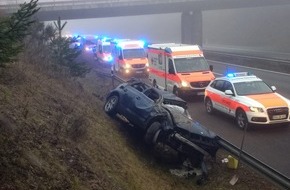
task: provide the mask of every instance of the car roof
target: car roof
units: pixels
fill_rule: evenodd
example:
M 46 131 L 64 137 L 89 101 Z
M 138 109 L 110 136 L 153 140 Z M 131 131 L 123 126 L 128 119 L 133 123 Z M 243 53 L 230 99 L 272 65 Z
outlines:
M 224 80 L 228 81 L 232 83 L 243 82 L 260 81 L 262 81 L 262 79 L 258 78 L 258 77 L 247 72 L 242 72 L 238 73 L 230 73 L 225 76 L 222 77 L 218 77 L 214 80 Z

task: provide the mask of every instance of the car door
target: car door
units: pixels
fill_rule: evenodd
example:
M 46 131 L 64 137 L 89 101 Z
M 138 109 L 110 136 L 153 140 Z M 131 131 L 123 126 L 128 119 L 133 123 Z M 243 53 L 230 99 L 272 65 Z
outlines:
M 175 86 L 175 81 L 173 79 L 177 78 L 176 77 L 175 69 L 173 64 L 173 60 L 170 58 L 166 56 L 166 60 L 167 68 L 166 75 L 168 75 L 164 77 L 166 77 L 167 89 L 170 92 L 174 91 L 173 90 L 174 84 Z
M 210 95 L 209 95 L 212 101 L 213 107 L 218 110 L 223 111 L 222 98 L 223 93 L 224 93 L 222 89 L 223 89 L 224 80 L 216 80 L 216 82 L 215 80 L 211 86 L 211 90 Z
M 228 81 L 224 81 L 223 88 L 222 92 L 223 91 L 224 92 L 221 96 L 222 111 L 230 115 L 234 115 L 235 113 L 235 96 L 233 88 L 233 85 Z M 233 93 L 233 95 L 229 95 L 225 94 L 226 89 L 227 90 L 231 90 Z

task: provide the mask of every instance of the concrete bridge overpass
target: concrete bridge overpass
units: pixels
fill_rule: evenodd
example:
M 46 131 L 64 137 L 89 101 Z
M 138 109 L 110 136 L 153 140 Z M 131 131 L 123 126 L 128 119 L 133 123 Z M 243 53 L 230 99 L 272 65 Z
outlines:
M 112 17 L 127 16 L 153 14 L 176 13 L 181 13 L 181 41 L 184 43 L 193 43 L 202 45 L 202 11 L 211 10 L 258 7 L 290 4 L 290 0 L 85 0 L 87 1 L 79 0 L 39 0 L 38 5 L 41 8 L 36 17 L 41 21 L 46 21 L 55 20 L 59 17 L 65 20 L 72 19 L 97 18 Z M 24 0 L 1 0 L 0 5 L 0 10 L 5 10 L 7 14 L 9 14 L 17 10 L 19 4 L 24 2 Z

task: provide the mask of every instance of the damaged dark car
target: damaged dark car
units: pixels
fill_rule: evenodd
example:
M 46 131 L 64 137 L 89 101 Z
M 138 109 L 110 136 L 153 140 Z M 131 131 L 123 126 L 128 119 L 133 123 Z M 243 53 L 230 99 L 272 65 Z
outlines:
M 219 148 L 217 136 L 211 131 L 192 119 L 187 110 L 187 106 L 185 101 L 171 93 L 153 87 L 145 83 L 138 79 L 133 79 L 121 84 L 110 92 L 107 96 L 104 111 L 110 116 L 121 115 L 127 119 L 132 125 L 139 128 L 144 131 L 144 139 L 147 144 L 154 145 L 161 142 L 169 146 L 175 150 L 181 155 L 190 159 L 196 167 L 201 168 L 204 178 L 206 178 L 208 173 L 204 160 L 204 156 L 209 156 L 215 159 L 216 153 Z

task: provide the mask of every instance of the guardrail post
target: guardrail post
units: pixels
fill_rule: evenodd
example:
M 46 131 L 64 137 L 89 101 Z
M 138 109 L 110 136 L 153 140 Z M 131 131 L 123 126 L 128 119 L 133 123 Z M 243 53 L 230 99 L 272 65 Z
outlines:
M 112 64 L 111 69 L 111 73 L 112 85 L 113 89 L 115 87 L 114 82 L 114 69 Z
M 244 142 L 246 135 L 248 125 L 247 123 L 243 130 L 243 135 L 241 144 L 238 156 L 238 159 L 236 169 L 237 171 L 239 168 L 239 167 L 242 155 L 243 150 Z M 230 181 L 231 186 L 232 185 L 236 185 L 234 184 L 238 181 L 239 177 L 237 174 L 235 174 Z

